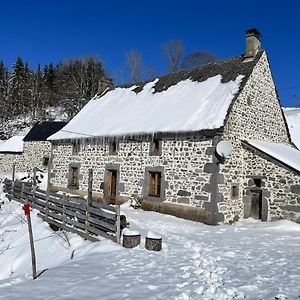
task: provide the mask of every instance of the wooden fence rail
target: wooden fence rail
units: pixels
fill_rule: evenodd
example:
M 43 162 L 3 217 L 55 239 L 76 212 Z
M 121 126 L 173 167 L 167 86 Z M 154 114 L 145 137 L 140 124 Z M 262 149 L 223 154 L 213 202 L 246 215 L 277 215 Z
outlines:
M 30 183 L 5 179 L 4 184 L 4 190 L 7 194 L 8 199 L 17 201 L 23 204 L 27 198 L 31 207 L 40 211 L 39 216 L 45 221 L 60 228 L 77 234 L 89 240 L 94 241 L 99 240 L 99 235 L 117 242 L 119 241 L 120 229 L 120 212 L 119 207 L 109 207 L 111 206 L 101 207 L 100 205 L 87 200 L 72 197 L 68 196 L 64 193 L 63 195 L 52 193 L 47 194 L 47 192 L 38 188 Z

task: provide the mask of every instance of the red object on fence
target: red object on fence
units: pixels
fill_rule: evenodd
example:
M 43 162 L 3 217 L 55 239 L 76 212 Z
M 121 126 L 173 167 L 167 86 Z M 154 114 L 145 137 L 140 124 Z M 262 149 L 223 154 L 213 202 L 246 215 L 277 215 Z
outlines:
M 23 205 L 23 209 L 26 216 L 29 215 L 30 215 L 30 208 L 28 203 L 26 203 Z

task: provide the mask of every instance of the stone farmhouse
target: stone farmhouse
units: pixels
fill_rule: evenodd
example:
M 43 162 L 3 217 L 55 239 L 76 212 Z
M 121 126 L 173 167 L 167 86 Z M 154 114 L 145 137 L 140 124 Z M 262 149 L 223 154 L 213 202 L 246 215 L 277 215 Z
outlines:
M 260 34 L 256 29 L 246 31 L 246 54 L 229 59 L 132 85 L 114 88 L 109 81 L 100 82 L 98 94 L 62 129 L 48 139 L 52 141 L 51 174 L 51 189 L 77 193 L 82 195 L 86 193 L 88 185 L 88 169 L 93 168 L 93 198 L 112 205 L 117 201 L 140 199 L 142 209 L 157 211 L 211 224 L 232 222 L 240 218 L 252 217 L 266 221 L 285 218 L 300 222 L 300 152 L 292 142 L 276 90 L 266 51 L 261 49 Z
M 0 146 L 0 171 L 1 173 L 12 172 L 13 166 L 14 163 L 18 169 L 19 165 L 19 162 L 23 161 L 22 157 L 23 149 L 23 140 L 24 136 L 19 135 L 21 136 L 14 136 L 3 142 Z
M 45 122 L 36 123 L 25 136 L 14 136 L 3 143 L 0 147 L 0 173 L 11 172 L 14 164 L 16 171 L 21 171 L 32 172 L 34 167 L 36 167 L 42 170 L 47 170 L 49 159 L 51 152 L 51 143 L 46 139 L 59 130 L 67 124 L 66 122 L 45 121 Z

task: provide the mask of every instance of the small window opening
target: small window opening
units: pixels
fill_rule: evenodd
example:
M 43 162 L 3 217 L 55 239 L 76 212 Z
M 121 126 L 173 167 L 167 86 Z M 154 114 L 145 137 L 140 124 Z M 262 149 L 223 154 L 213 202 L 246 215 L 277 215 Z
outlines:
M 109 146 L 109 154 L 112 155 L 116 155 L 118 151 L 118 144 L 115 140 L 111 142 Z
M 253 179 L 254 183 L 256 187 L 261 187 L 261 182 L 262 184 L 261 179 Z
M 78 155 L 80 151 L 80 143 L 73 143 L 72 148 L 72 155 Z
M 149 196 L 160 197 L 161 195 L 161 172 L 149 172 Z
M 70 175 L 69 173 L 70 179 L 69 187 L 70 186 L 72 188 L 78 188 L 79 184 L 78 180 L 79 174 L 78 167 L 71 167 L 70 170 Z
M 43 159 L 43 163 L 42 161 L 43 166 L 48 166 L 49 164 L 49 157 L 48 156 L 44 156 Z
M 231 196 L 234 200 L 235 199 L 239 197 L 239 186 L 236 184 L 235 184 L 231 186 Z
M 160 150 L 161 144 L 159 140 L 157 139 L 153 139 L 153 140 L 150 145 L 150 155 L 152 156 L 156 156 L 160 155 Z

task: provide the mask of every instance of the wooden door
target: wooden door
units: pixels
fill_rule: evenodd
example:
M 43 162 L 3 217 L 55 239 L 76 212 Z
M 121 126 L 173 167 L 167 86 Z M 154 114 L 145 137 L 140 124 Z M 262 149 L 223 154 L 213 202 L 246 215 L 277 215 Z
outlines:
M 109 204 L 114 204 L 116 203 L 117 189 L 117 171 L 115 170 L 108 170 L 108 200 Z
M 257 219 L 261 219 L 262 217 L 262 192 L 260 191 L 253 191 L 252 193 L 251 210 L 251 217 Z

